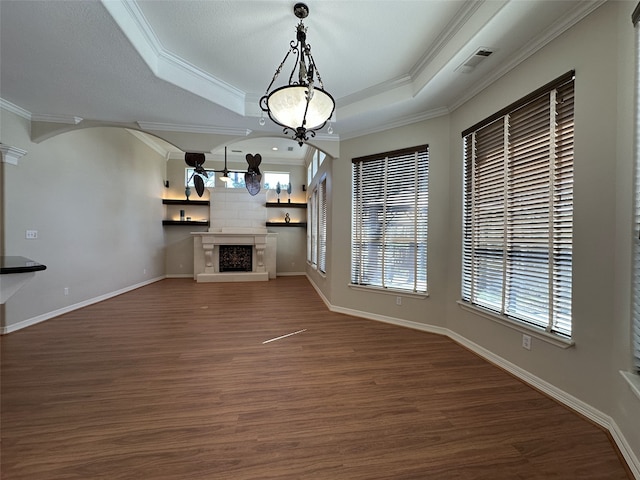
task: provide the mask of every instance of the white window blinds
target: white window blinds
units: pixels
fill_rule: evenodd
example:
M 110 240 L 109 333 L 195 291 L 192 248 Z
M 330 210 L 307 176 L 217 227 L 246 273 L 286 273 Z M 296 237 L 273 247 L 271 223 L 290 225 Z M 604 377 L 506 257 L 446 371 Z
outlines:
M 326 255 L 327 233 L 327 203 L 326 178 L 323 178 L 319 185 L 319 194 L 318 199 L 319 203 L 318 208 L 318 268 L 322 273 L 326 273 Z
M 571 337 L 572 223 L 573 197 L 573 71 L 463 133 L 465 173 L 464 183 L 462 299 L 509 318 L 537 326 L 551 332 Z
M 351 276 L 352 284 L 362 285 L 426 293 L 427 289 L 427 230 L 428 196 L 428 145 L 423 145 L 397 151 L 353 159 L 352 255 Z
M 640 373 L 640 24 L 640 5 L 639 3 L 632 15 L 632 19 L 636 32 L 636 75 L 635 82 L 636 86 L 635 125 L 636 132 L 635 155 L 635 216 L 633 254 L 633 327 L 632 327 L 633 362 L 636 373 Z

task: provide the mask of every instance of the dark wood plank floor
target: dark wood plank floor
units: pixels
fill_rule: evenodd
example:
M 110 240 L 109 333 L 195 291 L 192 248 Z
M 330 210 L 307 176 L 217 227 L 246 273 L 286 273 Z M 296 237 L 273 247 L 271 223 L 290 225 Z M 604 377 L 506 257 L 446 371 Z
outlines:
M 5 336 L 1 340 L 1 479 L 234 479 L 396 479 L 626 479 L 631 478 L 606 432 L 447 338 L 390 325 L 329 312 L 304 277 L 283 277 L 267 282 L 227 284 L 199 284 L 183 279 L 165 280 Z M 301 330 L 306 331 L 268 343 L 264 341 Z

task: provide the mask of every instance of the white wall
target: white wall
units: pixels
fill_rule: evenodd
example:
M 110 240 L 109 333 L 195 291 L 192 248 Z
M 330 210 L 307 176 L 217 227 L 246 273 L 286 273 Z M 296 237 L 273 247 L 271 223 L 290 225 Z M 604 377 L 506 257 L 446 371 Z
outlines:
M 164 242 L 161 221 L 162 217 L 161 192 L 164 173 L 164 159 L 125 130 L 118 128 L 94 128 L 65 133 L 38 144 L 30 142 L 28 120 L 1 109 L 0 142 L 28 151 L 17 165 L 3 164 L 5 211 L 3 229 L 5 255 L 25 256 L 46 265 L 48 269 L 37 273 L 33 279 L 6 302 L 2 324 L 3 330 L 68 309 L 72 306 L 164 276 Z M 26 229 L 38 230 L 37 240 L 25 240 Z M 64 295 L 64 288 L 69 288 L 69 295 Z

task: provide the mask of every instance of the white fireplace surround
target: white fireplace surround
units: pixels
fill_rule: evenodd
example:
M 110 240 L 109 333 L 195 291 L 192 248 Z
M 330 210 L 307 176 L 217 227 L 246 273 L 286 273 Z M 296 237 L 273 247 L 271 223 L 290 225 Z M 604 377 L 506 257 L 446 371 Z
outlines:
M 227 282 L 266 281 L 276 276 L 276 234 L 269 233 L 265 227 L 267 218 L 266 201 L 266 192 L 262 191 L 257 196 L 252 196 L 244 189 L 228 189 L 216 187 L 210 190 L 210 227 L 207 232 L 191 232 L 194 239 L 194 279 L 198 282 Z M 219 245 L 252 245 L 252 272 L 219 272 Z

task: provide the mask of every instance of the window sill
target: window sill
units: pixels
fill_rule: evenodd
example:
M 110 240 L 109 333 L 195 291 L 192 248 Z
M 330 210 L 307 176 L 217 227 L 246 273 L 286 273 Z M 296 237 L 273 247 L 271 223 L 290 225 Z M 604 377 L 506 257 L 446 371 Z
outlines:
M 459 299 L 457 302 L 460 307 L 465 310 L 481 316 L 490 320 L 536 338 L 540 340 L 560 348 L 566 349 L 574 346 L 576 344 L 573 340 L 550 333 L 538 328 L 524 324 L 518 322 L 475 306 L 471 305 Z
M 630 388 L 635 395 L 640 399 L 640 375 L 631 372 L 625 371 L 620 371 L 620 373 L 627 382 Z
M 417 298 L 424 299 L 430 296 L 428 293 L 419 293 L 411 292 L 404 290 L 371 286 L 367 286 L 354 284 L 348 284 L 348 287 L 356 290 L 372 292 L 404 297 Z

